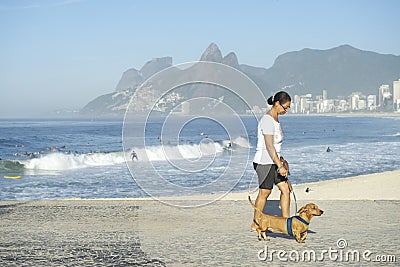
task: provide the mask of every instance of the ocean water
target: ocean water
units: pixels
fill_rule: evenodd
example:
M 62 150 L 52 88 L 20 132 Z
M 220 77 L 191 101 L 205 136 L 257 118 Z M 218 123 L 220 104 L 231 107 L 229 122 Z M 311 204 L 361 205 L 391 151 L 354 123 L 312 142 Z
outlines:
M 166 123 L 164 118 L 153 118 L 147 122 L 145 132 L 135 134 L 135 122 L 127 124 L 120 120 L 0 120 L 0 199 L 19 199 L 23 200 L 73 198 L 110 198 L 143 197 L 156 194 L 162 196 L 201 193 L 218 193 L 230 191 L 243 191 L 257 189 L 257 179 L 251 163 L 255 152 L 257 121 L 254 117 L 241 117 L 239 123 L 228 118 L 219 119 L 201 118 L 185 121 L 185 117 L 179 117 Z M 280 118 L 285 138 L 281 153 L 290 163 L 290 178 L 293 184 L 331 179 L 400 169 L 400 117 L 358 117 L 292 116 L 288 115 Z M 123 127 L 130 127 L 129 141 L 123 141 Z M 132 150 L 137 154 L 132 160 Z M 21 175 L 19 179 L 7 178 Z M 328 146 L 333 152 L 327 152 Z

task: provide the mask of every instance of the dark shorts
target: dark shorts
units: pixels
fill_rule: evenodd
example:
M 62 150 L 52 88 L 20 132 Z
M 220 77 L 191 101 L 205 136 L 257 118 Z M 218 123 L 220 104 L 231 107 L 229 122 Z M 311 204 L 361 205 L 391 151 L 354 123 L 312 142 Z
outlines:
M 262 189 L 267 189 L 271 190 L 272 189 L 274 184 L 277 185 L 278 183 L 286 181 L 287 179 L 279 174 L 277 171 L 277 165 L 275 164 L 258 164 L 253 162 L 253 166 L 257 174 L 259 183 L 259 188 Z

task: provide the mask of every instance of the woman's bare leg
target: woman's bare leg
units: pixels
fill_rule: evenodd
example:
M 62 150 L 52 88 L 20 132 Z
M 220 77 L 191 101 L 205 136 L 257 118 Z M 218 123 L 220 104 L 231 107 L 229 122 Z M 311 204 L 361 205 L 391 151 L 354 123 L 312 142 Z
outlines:
M 261 210 L 263 211 L 267 201 L 267 199 L 271 193 L 272 190 L 268 189 L 259 189 L 258 195 L 255 202 L 255 206 Z M 260 215 L 258 211 L 256 209 L 254 212 L 254 219 L 258 218 Z M 252 227 L 250 227 L 254 230 L 256 228 L 253 220 Z
M 283 217 L 288 218 L 290 217 L 290 192 L 288 184 L 285 182 L 281 182 L 277 184 L 278 187 L 281 192 L 280 199 L 280 203 L 282 214 Z

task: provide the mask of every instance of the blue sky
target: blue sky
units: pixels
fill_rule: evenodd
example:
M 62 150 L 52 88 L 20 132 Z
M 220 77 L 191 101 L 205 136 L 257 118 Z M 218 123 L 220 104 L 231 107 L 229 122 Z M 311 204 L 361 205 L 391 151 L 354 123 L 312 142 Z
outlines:
M 305 48 L 327 49 L 347 43 L 357 48 L 385 54 L 400 55 L 399 13 L 400 1 L 392 0 L 342 0 L 332 1 L 312 0 L 217 1 L 151 0 L 145 1 L 129 0 L 0 0 L 0 117 L 25 117 L 45 114 L 56 109 L 78 109 L 97 96 L 113 91 L 123 72 L 129 68 L 139 68 L 154 57 L 172 56 L 175 64 L 197 60 L 211 42 L 216 42 L 224 55 L 234 50 L 241 63 L 269 68 L 280 54 Z

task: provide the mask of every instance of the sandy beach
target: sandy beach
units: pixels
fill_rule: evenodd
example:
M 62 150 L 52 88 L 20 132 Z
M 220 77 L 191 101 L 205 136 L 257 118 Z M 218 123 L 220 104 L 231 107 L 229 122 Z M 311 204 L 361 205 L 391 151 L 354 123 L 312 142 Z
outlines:
M 323 216 L 312 218 L 306 243 L 299 244 L 291 237 L 280 234 L 269 234 L 271 241 L 257 241 L 257 233 L 249 231 L 253 211 L 247 200 L 248 192 L 228 194 L 222 199 L 201 207 L 183 208 L 167 205 L 155 200 L 145 199 L 108 199 L 86 200 L 81 199 L 22 201 L 0 201 L 0 266 L 267 266 L 306 265 L 315 266 L 385 266 L 398 266 L 400 246 L 398 230 L 400 203 L 398 190 L 400 183 L 400 170 L 382 173 L 299 185 L 294 186 L 299 207 L 310 202 L 316 203 L 324 212 Z M 280 214 L 277 188 L 267 203 L 266 213 Z M 212 200 L 213 196 L 190 197 L 193 203 L 203 201 L 208 198 Z M 189 199 L 185 198 L 169 199 L 170 203 L 181 203 Z M 304 192 L 306 188 L 312 189 L 309 193 Z M 257 194 L 251 193 L 253 200 Z
M 400 171 L 391 171 L 387 172 L 365 175 L 354 177 L 337 179 L 296 185 L 296 180 L 290 179 L 293 185 L 293 187 L 297 200 L 379 200 L 400 200 Z M 238 200 L 247 197 L 248 193 L 233 193 L 226 196 L 226 199 Z M 273 191 L 268 199 L 279 200 L 279 190 L 273 190 Z M 254 198 L 257 196 L 257 192 L 251 194 Z M 308 187 L 308 192 L 305 191 Z

